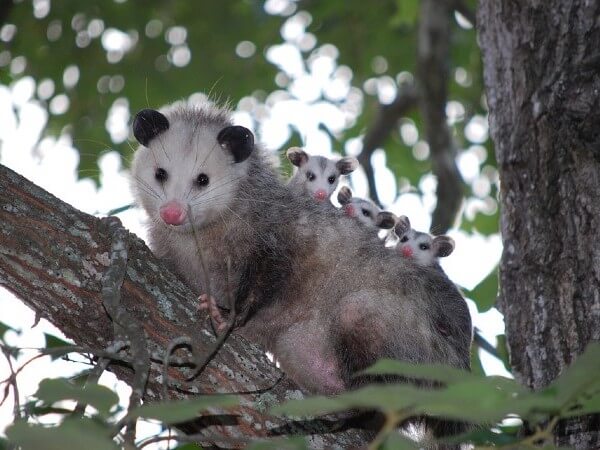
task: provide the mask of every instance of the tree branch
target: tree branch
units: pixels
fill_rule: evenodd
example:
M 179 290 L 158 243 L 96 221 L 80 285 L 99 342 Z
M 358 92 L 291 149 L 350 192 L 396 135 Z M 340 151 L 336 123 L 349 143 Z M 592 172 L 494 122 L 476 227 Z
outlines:
M 110 345 L 113 335 L 113 325 L 103 306 L 102 280 L 109 268 L 113 233 L 101 220 L 76 210 L 7 168 L 0 166 L 0 285 L 15 293 L 26 304 L 58 327 L 79 345 L 103 350 Z M 272 365 L 261 350 L 233 333 L 213 360 L 195 380 L 188 382 L 189 367 L 169 367 L 169 397 L 180 399 L 195 393 L 232 393 L 243 392 L 241 405 L 235 409 L 221 410 L 215 407 L 211 412 L 220 415 L 198 431 L 213 440 L 215 435 L 222 436 L 224 441 L 254 439 L 272 436 L 275 430 L 289 429 L 291 433 L 320 435 L 309 444 L 316 448 L 354 448 L 364 442 L 360 433 L 352 430 L 337 434 L 326 434 L 328 429 L 317 422 L 308 427 L 268 415 L 265 411 L 272 405 L 290 398 L 302 397 L 302 392 L 288 379 L 281 379 L 281 372 Z M 216 339 L 207 327 L 205 317 L 198 317 L 196 295 L 157 260 L 141 240 L 134 235 L 125 232 L 129 248 L 125 275 L 120 290 L 121 299 L 119 304 L 141 328 L 140 332 L 151 355 L 164 355 L 169 343 L 178 337 L 187 336 L 203 351 L 212 347 Z M 160 401 L 162 390 L 162 358 L 152 358 L 144 402 Z M 131 385 L 135 375 L 130 368 L 110 366 L 118 377 Z M 185 392 L 177 386 L 187 386 Z
M 432 217 L 431 230 L 437 234 L 443 234 L 451 227 L 460 208 L 463 197 L 463 181 L 455 161 L 455 150 L 447 124 L 445 111 L 447 100 L 448 88 L 451 32 L 451 16 L 453 9 L 449 2 L 441 2 L 437 0 L 422 0 L 420 10 L 417 67 L 420 97 L 419 104 L 425 127 L 425 133 L 430 149 L 432 170 L 438 181 L 437 190 L 437 204 Z
M 374 121 L 363 139 L 363 147 L 358 159 L 365 171 L 367 177 L 370 197 L 378 206 L 382 206 L 378 196 L 375 180 L 374 171 L 371 162 L 371 158 L 375 150 L 381 147 L 397 124 L 398 120 L 417 104 L 417 93 L 414 84 L 404 84 L 399 87 L 399 91 L 395 100 L 391 103 L 387 105 L 380 105 L 378 113 Z

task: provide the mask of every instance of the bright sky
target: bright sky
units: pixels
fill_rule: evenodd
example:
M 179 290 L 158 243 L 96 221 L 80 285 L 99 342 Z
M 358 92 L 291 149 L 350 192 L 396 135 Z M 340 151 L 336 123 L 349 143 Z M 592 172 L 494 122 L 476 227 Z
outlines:
M 305 31 L 311 17 L 301 12 L 291 16 L 282 28 L 283 42 L 270 48 L 265 55 L 281 71 L 275 80 L 283 87 L 268 96 L 264 104 L 249 96 L 239 102 L 235 116 L 236 123 L 252 128 L 268 150 L 278 150 L 289 138 L 293 129 L 300 131 L 306 151 L 313 154 L 332 155 L 331 138 L 319 127 L 324 124 L 334 135 L 350 127 L 362 110 L 365 93 L 352 85 L 352 70 L 337 64 L 337 49 L 328 43 L 316 48 L 316 38 Z M 132 202 L 126 171 L 119 155 L 112 150 L 100 156 L 101 184 L 98 189 L 90 179 L 77 179 L 78 156 L 68 135 L 41 138 L 49 113 L 36 99 L 47 95 L 48 86 L 25 76 L 9 86 L 0 86 L 0 163 L 6 165 L 80 210 L 99 215 Z M 460 286 L 470 290 L 484 279 L 497 264 L 502 250 L 500 237 L 471 234 L 456 229 L 449 232 L 457 244 L 451 256 L 442 259 L 442 266 L 450 278 Z M 401 189 L 398 197 L 396 176 L 387 168 L 384 150 L 377 150 L 372 159 L 382 202 L 394 213 L 408 215 L 415 229 L 428 230 L 435 201 L 436 178 L 425 174 L 419 185 L 423 195 Z M 476 115 L 466 126 L 465 133 L 472 145 L 463 151 L 457 161 L 462 175 L 480 197 L 466 200 L 465 215 L 481 209 L 490 211 L 496 205 L 485 198 L 496 175 L 481 165 L 485 160 L 485 148 L 480 145 L 488 139 L 487 119 Z M 44 319 L 31 330 L 35 314 L 9 293 L 0 288 L 0 310 L 6 312 L 1 320 L 22 333 L 7 332 L 7 342 L 18 347 L 40 347 L 44 345 L 43 332 L 61 334 Z M 83 366 L 59 360 L 51 363 L 43 359 L 31 365 L 19 378 L 21 400 L 35 392 L 40 379 L 50 376 L 63 376 L 80 371 Z M 116 143 L 128 137 L 131 113 L 127 100 L 123 98 L 114 103 L 105 125 Z M 495 344 L 495 336 L 503 332 L 502 316 L 493 308 L 484 314 L 478 313 L 474 303 L 469 301 L 474 323 L 488 340 Z M 363 85 L 364 91 L 385 102 L 393 99 L 396 92 L 396 81 L 383 76 L 371 79 Z M 402 121 L 399 130 L 404 143 L 412 146 L 415 157 L 423 159 L 428 156 L 427 144 L 420 139 L 417 129 L 411 121 Z M 144 238 L 143 214 L 137 208 L 118 214 L 125 226 Z M 367 192 L 365 174 L 359 169 L 349 177 L 351 186 L 356 196 L 365 196 Z M 508 375 L 500 363 L 484 351 L 479 353 L 487 373 Z M 464 109 L 459 102 L 449 102 L 447 110 L 449 122 L 464 120 Z M 7 401 L 0 409 L 0 433 L 12 420 L 12 401 Z M 122 46 L 124 50 L 128 43 L 119 39 L 118 30 L 106 30 L 105 46 Z M 287 0 L 268 0 L 264 6 L 278 12 L 291 4 Z M 345 150 L 350 155 L 359 154 L 361 146 L 361 137 L 348 141 Z M 54 113 L 68 107 L 68 99 L 55 95 Z M 251 43 L 243 42 L 235 49 L 240 56 L 252 50 Z M 64 83 L 77 83 L 78 74 L 72 70 L 64 76 Z M 118 384 L 113 375 L 107 373 L 101 381 L 112 387 Z M 8 373 L 6 362 L 0 359 L 0 378 L 4 379 Z M 128 398 L 128 387 L 119 382 L 120 397 Z M 301 50 L 307 46 L 314 49 L 307 60 Z M 188 64 L 190 58 L 180 53 L 179 62 Z M 457 81 L 465 79 L 466 75 L 458 70 L 455 75 Z M 192 94 L 191 100 L 203 98 L 202 94 Z M 143 433 L 153 433 L 153 428 L 145 428 Z M 401 72 L 399 79 L 411 75 Z M 177 32 L 171 38 L 177 40 Z M 25 356 L 16 365 L 26 360 Z

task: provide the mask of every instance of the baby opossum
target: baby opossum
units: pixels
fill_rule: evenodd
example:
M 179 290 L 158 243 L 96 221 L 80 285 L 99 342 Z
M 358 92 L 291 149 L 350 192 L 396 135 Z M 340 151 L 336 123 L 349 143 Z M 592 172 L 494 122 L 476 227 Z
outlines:
M 372 229 L 390 229 L 394 227 L 397 219 L 393 213 L 387 211 L 383 211 L 370 201 L 352 196 L 352 192 L 348 187 L 344 186 L 339 190 L 337 198 L 347 216 L 354 218 L 364 225 Z
M 407 216 L 400 216 L 394 228 L 394 231 L 399 240 L 396 248 L 403 257 L 413 259 L 418 264 L 422 266 L 439 267 L 439 258 L 448 256 L 453 252 L 455 245 L 454 240 L 450 237 L 446 235 L 441 235 L 433 237 L 427 233 L 417 231 L 413 229 Z
M 311 393 L 333 394 L 355 386 L 357 381 L 352 375 L 383 357 L 418 363 L 444 363 L 467 370 L 470 364 L 471 319 L 466 304 L 452 283 L 439 271 L 420 266 L 383 247 L 375 234 L 352 218 L 285 185 L 267 163 L 250 130 L 232 124 L 229 113 L 211 104 L 201 106 L 171 106 L 160 111 L 144 109 L 134 117 L 133 132 L 140 144 L 131 167 L 134 196 L 149 216 L 149 244 L 156 255 L 164 259 L 200 294 L 210 293 L 221 307 L 227 304 L 228 293 L 232 293 L 238 310 L 245 314 L 246 322 L 238 331 L 274 354 L 286 374 Z
M 323 201 L 329 199 L 337 187 L 341 176 L 351 174 L 358 166 L 358 160 L 353 157 L 344 157 L 335 162 L 328 158 L 321 156 L 310 156 L 305 151 L 298 147 L 293 147 L 287 150 L 287 156 L 291 163 L 297 167 L 296 173 L 289 181 L 289 186 L 293 189 L 311 196 L 318 201 Z

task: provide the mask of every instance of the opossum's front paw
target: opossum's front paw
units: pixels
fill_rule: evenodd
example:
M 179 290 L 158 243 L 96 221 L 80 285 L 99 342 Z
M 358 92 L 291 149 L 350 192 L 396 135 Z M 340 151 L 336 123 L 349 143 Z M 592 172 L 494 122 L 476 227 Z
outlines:
M 215 327 L 215 330 L 219 333 L 223 331 L 227 328 L 227 324 L 225 319 L 221 313 L 216 301 L 213 297 L 209 297 L 207 294 L 203 294 L 198 297 L 200 311 L 201 310 L 207 310 Z

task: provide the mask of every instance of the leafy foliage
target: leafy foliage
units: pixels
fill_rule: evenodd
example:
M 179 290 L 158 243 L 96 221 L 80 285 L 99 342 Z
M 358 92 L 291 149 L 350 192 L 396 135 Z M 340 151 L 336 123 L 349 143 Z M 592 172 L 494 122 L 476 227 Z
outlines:
M 537 392 L 532 392 L 518 384 L 515 380 L 502 377 L 490 377 L 436 365 L 413 365 L 393 360 L 382 360 L 363 372 L 367 374 L 396 375 L 405 379 L 422 380 L 419 385 L 405 384 L 391 384 L 367 386 L 335 397 L 317 397 L 301 400 L 293 400 L 273 408 L 275 413 L 293 416 L 310 416 L 337 413 L 351 409 L 375 409 L 384 413 L 388 419 L 396 417 L 396 424 L 410 417 L 417 417 L 423 414 L 440 418 L 463 421 L 479 425 L 473 432 L 461 438 L 461 442 L 470 442 L 476 445 L 503 445 L 523 443 L 542 444 L 551 442 L 553 428 L 559 419 L 600 412 L 600 380 L 597 376 L 600 371 L 600 344 L 592 343 L 580 357 L 556 380 L 549 386 Z M 516 416 L 529 424 L 529 428 L 541 430 L 532 435 L 524 437 L 515 435 L 519 427 L 501 425 L 504 419 Z M 395 433 L 390 431 L 387 440 Z M 495 427 L 487 429 L 491 423 Z M 422 383 L 426 380 L 433 383 Z

